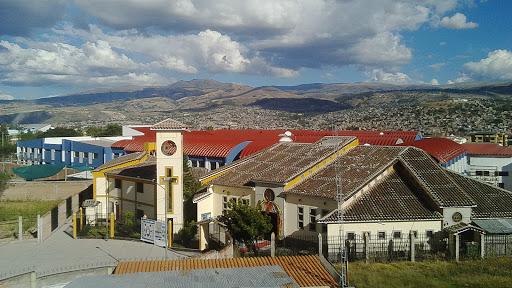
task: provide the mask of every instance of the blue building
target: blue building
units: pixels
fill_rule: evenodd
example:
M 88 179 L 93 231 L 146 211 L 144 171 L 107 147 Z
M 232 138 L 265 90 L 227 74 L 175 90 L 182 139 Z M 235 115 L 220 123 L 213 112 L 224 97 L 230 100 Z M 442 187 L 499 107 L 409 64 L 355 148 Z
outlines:
M 131 137 L 96 137 L 84 136 L 82 137 L 63 137 L 45 138 L 22 141 L 17 143 L 17 158 L 19 164 L 28 164 L 32 165 L 43 164 L 63 163 L 70 165 L 89 166 L 87 167 L 95 168 L 113 159 L 128 153 L 121 148 L 110 147 L 112 144 L 120 140 L 127 139 L 131 139 Z

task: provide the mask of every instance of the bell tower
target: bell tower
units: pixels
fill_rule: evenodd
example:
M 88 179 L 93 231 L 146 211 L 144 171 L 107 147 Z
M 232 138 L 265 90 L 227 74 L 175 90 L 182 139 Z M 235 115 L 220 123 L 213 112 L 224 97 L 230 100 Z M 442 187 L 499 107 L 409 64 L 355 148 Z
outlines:
M 156 199 L 155 208 L 157 212 L 157 219 L 161 221 L 172 221 L 172 228 L 171 233 L 176 233 L 183 225 L 183 131 L 188 129 L 188 126 L 171 119 L 167 119 L 152 126 L 151 129 L 156 131 L 156 170 L 157 184 L 155 188 L 156 194 Z

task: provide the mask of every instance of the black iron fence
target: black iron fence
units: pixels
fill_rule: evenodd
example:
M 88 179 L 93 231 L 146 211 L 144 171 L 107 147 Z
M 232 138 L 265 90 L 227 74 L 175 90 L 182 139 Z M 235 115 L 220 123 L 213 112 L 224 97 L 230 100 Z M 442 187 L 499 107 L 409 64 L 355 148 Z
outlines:
M 340 254 L 343 247 L 349 261 L 354 261 L 363 260 L 371 262 L 414 261 L 437 260 L 445 260 L 450 258 L 448 237 L 442 233 L 434 234 L 417 234 L 414 236 L 408 235 L 404 237 L 394 237 L 394 235 L 369 235 L 365 236 L 353 235 L 349 238 L 345 237 L 327 236 L 324 235 L 320 237 L 308 235 L 292 236 L 276 240 L 275 256 L 290 255 L 309 255 L 318 254 L 321 248 L 321 254 L 332 262 L 338 262 L 341 258 Z M 266 240 L 261 240 L 256 243 L 260 255 L 270 255 L 271 247 L 270 241 Z M 512 235 L 507 238 L 512 242 Z M 512 248 L 509 243 L 507 247 Z M 411 247 L 415 248 L 411 252 Z M 492 248 L 495 252 L 497 248 Z

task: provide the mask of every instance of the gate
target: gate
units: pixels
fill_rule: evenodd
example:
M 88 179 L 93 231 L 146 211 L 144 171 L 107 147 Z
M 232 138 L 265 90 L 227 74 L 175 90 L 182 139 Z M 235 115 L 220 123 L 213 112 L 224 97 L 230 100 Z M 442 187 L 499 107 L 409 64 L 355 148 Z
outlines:
M 58 206 L 51 210 L 51 231 L 54 231 L 58 226 Z

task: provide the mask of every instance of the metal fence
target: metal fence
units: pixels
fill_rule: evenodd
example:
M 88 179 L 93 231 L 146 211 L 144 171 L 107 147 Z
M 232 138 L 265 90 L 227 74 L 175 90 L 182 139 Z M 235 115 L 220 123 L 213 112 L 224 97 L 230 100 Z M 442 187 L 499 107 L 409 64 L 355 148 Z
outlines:
M 0 221 L 0 239 L 19 239 L 20 223 L 21 227 L 22 239 L 32 239 L 37 237 L 37 218 L 21 218 L 21 224 L 20 219 L 3 221 Z
M 321 236 L 302 235 L 298 236 L 290 236 L 276 241 L 276 255 L 309 255 L 318 254 L 321 248 L 321 254 L 332 262 L 336 262 L 341 259 L 340 254 L 341 243 L 345 249 L 349 261 L 354 261 L 363 260 L 371 262 L 409 261 L 442 260 L 449 259 L 448 237 L 439 233 L 434 234 L 417 234 L 412 238 L 409 234 L 405 237 L 394 237 L 394 235 L 375 235 L 367 236 L 353 235 L 349 238 L 345 237 Z M 256 243 L 259 250 L 259 255 L 270 255 L 270 242 L 266 240 L 260 240 Z M 411 251 L 411 247 L 414 247 L 414 251 Z

